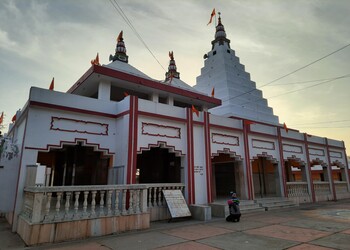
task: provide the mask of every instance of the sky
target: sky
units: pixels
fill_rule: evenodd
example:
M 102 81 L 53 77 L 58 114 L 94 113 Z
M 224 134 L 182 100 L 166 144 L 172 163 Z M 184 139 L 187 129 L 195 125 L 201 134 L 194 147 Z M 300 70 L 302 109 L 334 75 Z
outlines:
M 177 67 L 182 80 L 190 85 L 194 85 L 204 63 L 203 55 L 211 50 L 211 42 L 214 38 L 215 30 L 214 23 L 207 25 L 213 8 L 220 12 L 231 47 L 256 83 L 281 123 L 286 123 L 288 127 L 310 134 L 344 141 L 347 147 L 347 154 L 350 155 L 350 100 L 349 96 L 350 84 L 350 46 L 280 80 L 271 82 L 331 53 L 349 44 L 350 1 L 346 0 L 262 0 L 181 0 L 62 0 L 58 1 L 50 0 L 0 0 L 0 114 L 3 110 L 5 114 L 3 133 L 17 110 L 23 107 L 28 99 L 30 86 L 48 88 L 53 77 L 55 77 L 55 90 L 65 92 L 89 69 L 91 59 L 95 58 L 98 51 L 101 64 L 108 64 L 109 55 L 114 54 L 117 36 L 122 29 L 130 64 L 154 79 L 163 80 L 169 60 L 168 52 L 173 50 Z M 116 1 L 149 48 L 147 49 L 113 6 L 112 1 Z M 338 78 L 342 78 L 326 82 L 318 80 Z

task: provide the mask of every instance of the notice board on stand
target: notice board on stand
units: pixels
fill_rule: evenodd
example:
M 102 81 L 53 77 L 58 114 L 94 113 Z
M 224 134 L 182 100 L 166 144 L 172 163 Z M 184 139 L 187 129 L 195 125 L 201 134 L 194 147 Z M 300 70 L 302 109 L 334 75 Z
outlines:
M 191 216 L 191 214 L 181 191 L 182 190 L 163 190 L 163 194 L 169 209 L 172 218 L 186 217 Z

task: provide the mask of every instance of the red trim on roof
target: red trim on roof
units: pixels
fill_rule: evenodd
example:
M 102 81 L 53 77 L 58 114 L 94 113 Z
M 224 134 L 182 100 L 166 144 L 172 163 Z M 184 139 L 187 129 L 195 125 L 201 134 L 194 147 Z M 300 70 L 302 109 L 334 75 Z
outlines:
M 211 97 L 176 87 L 163 84 L 159 82 L 143 78 L 113 69 L 108 68 L 103 66 L 92 65 L 86 73 L 66 92 L 72 93 L 86 81 L 90 76 L 93 73 L 99 74 L 119 79 L 131 82 L 140 85 L 156 89 L 163 91 L 168 92 L 195 99 L 218 105 L 221 105 L 221 100 L 216 98 Z
M 78 80 L 67 92 L 67 93 L 71 93 L 75 91 L 94 71 L 94 66 L 95 66 L 97 65 L 92 65 Z

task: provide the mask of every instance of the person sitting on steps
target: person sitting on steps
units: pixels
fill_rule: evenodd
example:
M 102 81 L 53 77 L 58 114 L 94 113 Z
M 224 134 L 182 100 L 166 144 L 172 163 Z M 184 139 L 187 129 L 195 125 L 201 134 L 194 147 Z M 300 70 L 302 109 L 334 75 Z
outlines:
M 230 198 L 227 202 L 229 206 L 229 210 L 230 214 L 227 216 L 226 221 L 231 222 L 239 222 L 240 220 L 241 215 L 239 206 L 240 202 L 238 198 L 237 197 L 236 193 L 231 191 L 230 193 L 231 195 L 231 200 Z

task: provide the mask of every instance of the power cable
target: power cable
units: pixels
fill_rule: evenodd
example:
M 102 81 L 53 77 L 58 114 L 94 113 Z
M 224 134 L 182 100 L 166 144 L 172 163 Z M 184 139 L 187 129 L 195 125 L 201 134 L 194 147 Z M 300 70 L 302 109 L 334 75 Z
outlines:
M 269 99 L 285 95 L 307 89 L 321 85 L 327 83 L 337 80 L 347 77 L 349 77 L 350 75 L 350 74 L 349 74 L 336 78 L 319 83 L 309 86 L 299 89 L 287 92 L 273 96 L 265 98 L 268 99 Z
M 347 77 L 349 77 L 350 75 L 349 73 L 348 75 L 347 75 L 340 77 L 325 81 L 303 88 L 292 91 L 291 91 L 277 95 L 265 98 L 268 99 L 269 99 L 277 97 L 288 94 L 296 92 L 307 89 L 317 86 L 327 83 L 337 80 Z
M 346 78 L 350 77 L 350 74 L 349 76 L 335 77 L 323 79 L 311 80 L 305 81 L 293 82 L 277 84 L 273 84 L 269 85 L 269 87 L 274 86 L 282 86 L 286 85 L 301 84 L 305 84 L 315 82 L 325 81 L 329 80 L 342 78 Z
M 340 120 L 338 121 L 329 121 L 315 122 L 311 123 L 295 124 L 290 125 L 292 126 L 307 125 L 321 124 L 334 123 L 346 122 L 350 122 L 350 120 Z
M 293 74 L 314 64 L 336 53 L 350 46 L 350 43 L 346 45 L 324 56 L 303 66 L 293 71 L 267 83 L 263 85 L 259 86 L 260 88 L 264 87 L 284 78 Z M 254 91 L 255 91 L 259 90 L 255 88 L 251 90 L 238 95 L 227 99 L 226 101 L 237 98 L 246 94 L 248 94 Z
M 287 92 L 273 96 L 271 96 L 264 99 L 266 99 L 270 99 L 281 96 L 297 92 L 303 90 L 318 86 L 323 84 L 348 77 L 350 77 L 350 74 L 348 74 L 343 76 L 342 76 L 330 79 L 331 80 L 322 81 L 324 82 L 319 83 L 309 86 L 299 89 Z M 264 100 L 262 99 L 260 100 L 250 101 L 240 104 L 241 106 L 249 103 L 253 103 L 258 102 L 262 100 Z
M 126 15 L 116 0 L 109 0 L 110 2 L 117 11 L 119 13 L 126 23 L 132 30 L 137 37 L 142 43 L 152 56 L 163 69 L 166 73 L 166 70 L 153 53 L 148 46 L 136 29 Z

